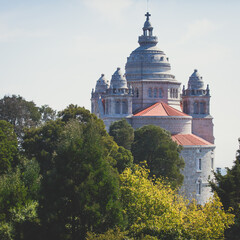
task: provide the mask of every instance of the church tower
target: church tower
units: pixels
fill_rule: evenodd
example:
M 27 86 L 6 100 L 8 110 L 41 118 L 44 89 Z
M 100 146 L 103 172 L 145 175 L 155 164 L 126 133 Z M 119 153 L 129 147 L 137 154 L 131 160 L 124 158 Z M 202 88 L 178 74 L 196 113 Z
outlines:
M 193 74 L 189 78 L 188 87 L 185 91 L 185 87 L 183 86 L 182 96 L 183 112 L 191 116 L 192 116 L 192 133 L 204 139 L 213 144 L 214 143 L 213 128 L 213 121 L 212 123 L 213 118 L 210 114 L 210 95 L 209 84 L 205 89 L 203 80 L 197 70 L 194 70 Z
M 150 22 L 149 17 L 151 16 L 147 11 L 146 15 L 146 20 L 143 27 L 143 35 L 139 36 L 138 41 L 140 46 L 131 53 L 127 60 L 125 68 L 126 72 L 126 78 L 128 83 L 132 85 L 134 93 L 133 100 L 133 112 L 140 110 L 153 104 L 160 101 L 165 103 L 179 110 L 180 110 L 180 85 L 181 83 L 176 80 L 174 75 L 170 73 L 171 69 L 168 57 L 166 56 L 164 52 L 157 47 L 158 40 L 157 36 L 153 36 L 153 28 Z

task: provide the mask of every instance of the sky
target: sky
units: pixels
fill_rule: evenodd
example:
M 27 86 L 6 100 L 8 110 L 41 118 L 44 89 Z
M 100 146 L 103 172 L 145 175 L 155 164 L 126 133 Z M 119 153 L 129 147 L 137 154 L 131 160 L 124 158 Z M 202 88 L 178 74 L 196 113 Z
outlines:
M 70 104 L 75 104 L 90 109 L 91 90 L 102 73 L 109 79 L 118 66 L 124 71 L 126 61 L 131 52 L 138 47 L 138 36 L 142 34 L 142 29 L 145 19 L 145 14 L 147 10 L 152 14 L 150 20 L 154 28 L 154 35 L 158 36 L 159 41 L 158 46 L 169 58 L 172 68 L 172 72 L 183 85 L 187 85 L 189 77 L 196 68 L 202 76 L 204 82 L 210 86 L 211 100 L 211 114 L 214 118 L 214 129 L 216 149 L 216 167 L 231 167 L 234 161 L 240 135 L 240 110 L 239 106 L 240 88 L 240 79 L 238 70 L 240 69 L 240 0 L 203 0 L 199 1 L 189 0 L 149 0 L 149 5 L 146 0 L 40 0 L 0 0 L 0 98 L 13 94 L 20 95 L 29 101 L 33 100 L 38 106 L 46 104 L 54 109 L 61 110 Z

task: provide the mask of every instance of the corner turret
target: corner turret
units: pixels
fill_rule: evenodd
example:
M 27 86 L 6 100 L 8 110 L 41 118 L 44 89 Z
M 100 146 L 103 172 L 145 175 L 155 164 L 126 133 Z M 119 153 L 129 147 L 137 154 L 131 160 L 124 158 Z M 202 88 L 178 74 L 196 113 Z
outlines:
M 188 84 L 188 88 L 183 87 L 182 96 L 183 112 L 192 116 L 193 120 L 192 121 L 192 129 L 193 133 L 214 144 L 213 129 L 212 117 L 210 114 L 210 93 L 209 84 L 205 89 L 202 76 L 197 72 L 199 71 L 195 69 L 191 76 L 189 78 Z

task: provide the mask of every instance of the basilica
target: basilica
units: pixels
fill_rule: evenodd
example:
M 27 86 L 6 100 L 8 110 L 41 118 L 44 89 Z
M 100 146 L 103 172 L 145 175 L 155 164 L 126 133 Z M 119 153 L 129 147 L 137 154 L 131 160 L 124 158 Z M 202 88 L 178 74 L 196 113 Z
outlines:
M 212 195 L 211 190 L 208 184 L 208 180 L 213 178 L 212 171 L 214 167 L 214 152 L 213 119 L 210 113 L 210 90 L 208 85 L 205 87 L 203 79 L 196 69 L 189 78 L 188 85 L 181 88 L 181 84 L 171 72 L 171 66 L 168 58 L 163 51 L 157 47 L 158 37 L 153 35 L 153 28 L 150 22 L 150 15 L 147 11 L 142 35 L 138 39 L 139 47 L 134 50 L 127 59 L 124 74 L 119 67 L 114 71 L 110 83 L 103 73 L 97 81 L 96 86 L 92 91 L 91 100 L 91 111 L 104 121 L 107 130 L 112 122 L 126 118 L 133 128 L 139 128 L 145 125 L 153 124 L 165 129 L 171 133 L 173 141 L 183 147 L 181 154 L 185 161 L 185 167 L 183 171 L 184 177 L 184 181 L 181 191 L 189 200 L 196 199 L 199 204 L 204 204 Z

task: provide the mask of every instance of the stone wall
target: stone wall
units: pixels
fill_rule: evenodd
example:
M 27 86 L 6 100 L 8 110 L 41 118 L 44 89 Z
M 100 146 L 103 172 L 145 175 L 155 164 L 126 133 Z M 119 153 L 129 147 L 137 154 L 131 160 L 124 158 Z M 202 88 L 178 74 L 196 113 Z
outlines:
M 139 128 L 143 126 L 152 124 L 160 127 L 163 128 L 168 131 L 172 134 L 191 134 L 192 126 L 192 117 L 188 116 L 180 117 L 160 116 L 133 116 L 132 119 L 132 126 L 134 129 Z
M 184 174 L 184 181 L 183 185 L 181 189 L 181 193 L 185 195 L 189 199 L 195 198 L 198 204 L 203 204 L 208 201 L 208 200 L 212 195 L 211 188 L 209 187 L 208 180 L 213 178 L 212 172 L 214 168 L 214 153 L 215 145 L 207 146 L 183 146 L 183 151 L 182 149 L 181 155 L 184 159 L 185 163 L 185 167 L 182 173 Z M 199 194 L 198 189 L 198 185 L 199 181 L 201 184 L 201 190 Z M 201 158 L 201 169 L 199 169 L 198 163 Z
M 206 140 L 211 143 L 214 143 L 213 128 L 212 116 L 208 118 L 193 118 L 192 121 L 192 130 L 193 134 L 194 134 Z

